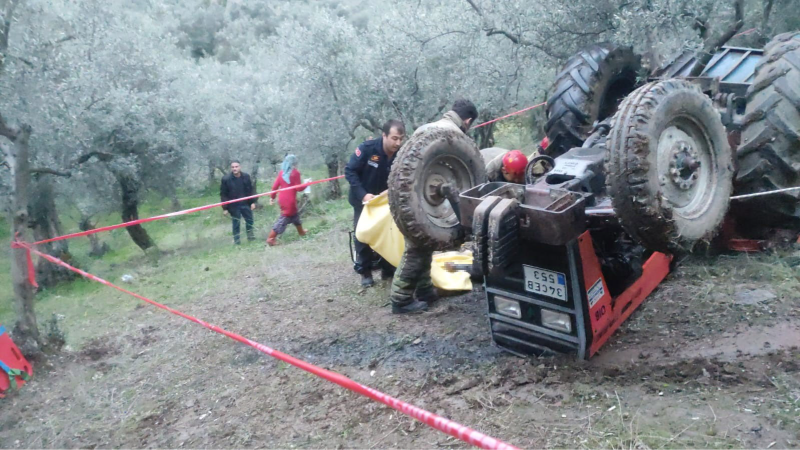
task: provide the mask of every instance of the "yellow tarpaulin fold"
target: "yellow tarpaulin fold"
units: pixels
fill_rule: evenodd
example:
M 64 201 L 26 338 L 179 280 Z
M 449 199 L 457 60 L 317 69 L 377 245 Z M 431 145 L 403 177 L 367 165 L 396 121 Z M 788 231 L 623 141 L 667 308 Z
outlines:
M 360 241 L 367 244 L 387 261 L 395 267 L 399 265 L 404 249 L 404 237 L 395 224 L 390 212 L 387 193 L 385 192 L 366 203 L 356 228 L 356 238 Z M 464 272 L 450 273 L 444 269 L 444 263 L 449 262 L 454 262 L 458 264 L 472 264 L 473 259 L 471 251 L 451 251 L 434 254 L 431 270 L 432 283 L 438 288 L 449 291 L 466 290 L 472 290 L 472 284 L 468 273 Z

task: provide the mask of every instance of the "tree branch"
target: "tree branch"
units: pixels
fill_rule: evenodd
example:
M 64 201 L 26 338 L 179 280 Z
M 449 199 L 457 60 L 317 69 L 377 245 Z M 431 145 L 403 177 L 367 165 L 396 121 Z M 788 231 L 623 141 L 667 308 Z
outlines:
M 473 0 L 466 0 L 470 5 L 472 8 L 478 15 L 483 16 L 483 14 L 482 12 L 474 2 Z
M 466 0 L 472 8 L 483 20 L 483 30 L 488 38 L 495 35 L 501 35 L 511 40 L 514 44 L 526 46 L 534 46 L 533 43 L 524 39 L 520 36 L 516 35 L 504 30 L 500 30 L 490 26 L 485 16 L 475 3 L 474 0 Z
M 100 97 L 102 98 L 95 99 L 93 98 L 91 102 L 84 108 L 84 111 L 89 111 L 93 106 L 99 102 L 103 101 L 106 98 L 104 97 Z
M 30 61 L 24 58 L 17 56 L 8 54 L 7 56 L 18 60 L 26 65 L 31 68 L 34 68 L 34 64 Z
M 107 162 L 113 159 L 114 155 L 108 153 L 97 151 L 94 151 L 87 153 L 80 156 L 73 165 L 81 164 L 86 162 L 93 157 L 97 157 L 99 161 Z
M 510 40 L 515 44 L 520 44 L 522 43 L 519 37 L 512 34 L 504 30 L 498 30 L 491 28 L 485 29 L 487 37 L 490 37 L 494 35 L 500 35 L 504 36 Z M 527 45 L 526 43 L 522 45 Z
M 565 28 L 560 24 L 556 22 L 551 23 L 557 28 L 560 33 L 567 34 L 584 37 L 595 37 L 607 32 L 614 30 L 613 26 L 597 31 L 578 31 L 570 29 Z
M 420 47 L 422 48 L 428 43 L 436 39 L 447 35 L 454 34 L 467 34 L 463 31 L 459 30 L 454 30 L 452 31 L 445 32 L 437 35 L 424 40 L 420 41 Z
M 73 35 L 70 35 L 44 44 L 42 48 L 46 48 L 58 45 L 65 42 L 71 41 L 77 39 L 77 37 Z
M 68 171 L 66 172 L 58 171 L 53 169 L 45 168 L 33 168 L 28 171 L 32 174 L 47 174 L 64 177 L 70 178 L 72 173 Z
M 447 104 L 447 100 L 444 98 L 442 98 L 436 110 L 436 112 L 431 115 L 426 121 L 426 123 L 430 123 L 431 122 L 446 108 Z
M 12 21 L 14 12 L 21 0 L 9 0 L 9 2 L 6 6 L 6 10 L 3 12 L 2 23 L 0 23 L 0 53 L 4 54 L 7 50 L 10 31 Z
M 716 39 L 707 39 L 702 51 L 698 56 L 697 62 L 692 69 L 689 76 L 697 77 L 701 74 L 715 53 L 726 43 L 740 30 L 744 23 L 744 17 L 743 6 L 744 0 L 734 0 L 734 9 L 735 13 L 734 20 L 727 30 Z

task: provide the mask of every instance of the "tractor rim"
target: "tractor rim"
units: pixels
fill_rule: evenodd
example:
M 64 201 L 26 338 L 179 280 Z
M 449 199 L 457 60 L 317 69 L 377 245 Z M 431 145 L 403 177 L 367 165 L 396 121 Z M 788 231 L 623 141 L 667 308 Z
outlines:
M 711 204 L 717 189 L 716 167 L 718 163 L 715 157 L 716 153 L 711 139 L 703 126 L 690 117 L 683 116 L 674 118 L 660 135 L 658 143 L 658 171 L 663 197 L 674 206 L 673 212 L 687 219 L 691 219 L 701 216 Z
M 448 183 L 462 193 L 472 186 L 473 177 L 465 163 L 458 158 L 450 155 L 440 155 L 433 159 L 426 168 L 421 184 L 423 201 L 422 203 L 423 209 L 431 222 L 440 227 L 447 228 L 458 225 L 458 219 L 449 201 L 441 194 L 441 186 Z

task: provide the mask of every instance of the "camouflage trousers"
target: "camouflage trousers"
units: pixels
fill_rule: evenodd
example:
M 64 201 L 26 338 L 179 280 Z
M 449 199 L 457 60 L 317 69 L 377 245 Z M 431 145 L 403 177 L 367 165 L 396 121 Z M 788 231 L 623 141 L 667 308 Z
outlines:
M 396 270 L 392 284 L 390 300 L 396 306 L 404 306 L 413 302 L 415 298 L 420 298 L 435 293 L 431 277 L 431 267 L 433 250 L 418 246 L 406 239 L 405 249 L 399 265 Z

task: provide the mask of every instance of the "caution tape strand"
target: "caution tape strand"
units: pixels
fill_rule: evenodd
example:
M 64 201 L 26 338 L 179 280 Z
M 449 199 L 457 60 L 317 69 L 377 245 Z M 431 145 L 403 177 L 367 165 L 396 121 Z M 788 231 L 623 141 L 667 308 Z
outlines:
M 473 127 L 475 129 L 503 120 L 510 117 L 515 116 L 542 106 L 547 105 L 546 101 L 538 104 L 523 109 L 497 118 L 480 124 Z
M 60 259 L 37 250 L 28 243 L 16 241 L 15 246 L 23 248 L 53 263 L 91 280 L 112 288 L 211 330 L 243 344 L 247 345 L 263 353 L 292 365 L 326 380 L 339 385 L 349 390 L 384 404 L 428 425 L 433 428 L 450 435 L 462 441 L 481 448 L 504 450 L 515 450 L 516 447 L 447 419 L 395 398 L 369 387 L 356 382 L 342 375 L 316 366 L 232 332 L 189 315 L 111 283 L 99 277 L 72 266 Z

